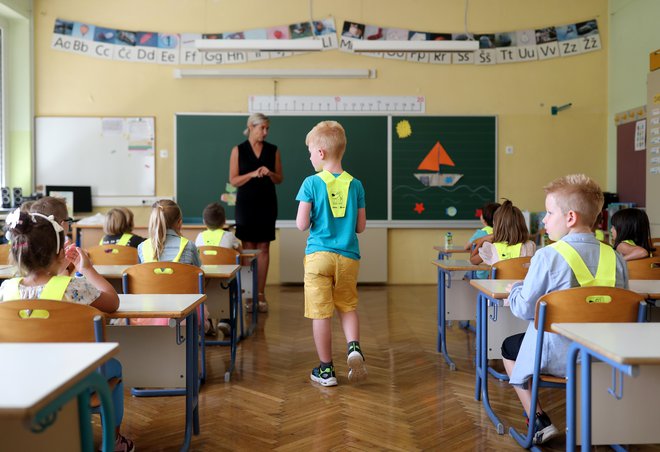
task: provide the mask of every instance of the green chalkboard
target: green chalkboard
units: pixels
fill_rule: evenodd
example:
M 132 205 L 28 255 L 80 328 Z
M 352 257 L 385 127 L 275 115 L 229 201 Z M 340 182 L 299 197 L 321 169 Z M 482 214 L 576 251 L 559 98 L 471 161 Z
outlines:
M 295 197 L 304 178 L 314 173 L 304 141 L 309 130 L 321 120 L 335 120 L 341 123 L 346 131 L 348 143 L 343 162 L 344 169 L 363 182 L 366 193 L 367 217 L 372 220 L 387 220 L 388 141 L 387 116 L 271 116 L 271 125 L 267 141 L 277 145 L 281 155 L 284 177 L 283 183 L 277 186 L 279 220 L 295 220 L 298 204 Z M 241 133 L 245 128 L 247 115 L 177 114 L 176 119 L 176 201 L 181 207 L 185 222 L 201 222 L 202 209 L 210 202 L 217 201 L 226 190 L 229 177 L 229 163 L 231 148 L 246 139 Z M 234 208 L 225 204 L 228 219 L 234 219 Z
M 412 117 L 392 117 L 392 220 L 475 220 L 475 210 L 496 199 L 496 117 L 444 117 L 412 116 Z

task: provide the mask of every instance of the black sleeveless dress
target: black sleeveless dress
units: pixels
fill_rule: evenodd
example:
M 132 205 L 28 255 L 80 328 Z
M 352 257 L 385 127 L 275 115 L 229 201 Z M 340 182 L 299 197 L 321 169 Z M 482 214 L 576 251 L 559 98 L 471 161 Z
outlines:
M 267 242 L 275 240 L 275 223 L 277 216 L 277 200 L 275 186 L 269 177 L 253 178 L 243 185 L 238 187 L 235 211 L 236 215 L 236 236 L 243 241 L 256 242 Z M 257 158 L 248 140 L 238 145 L 238 154 L 239 176 L 251 172 L 262 166 L 266 166 L 270 171 L 275 171 L 275 167 L 277 146 L 264 141 L 261 156 Z

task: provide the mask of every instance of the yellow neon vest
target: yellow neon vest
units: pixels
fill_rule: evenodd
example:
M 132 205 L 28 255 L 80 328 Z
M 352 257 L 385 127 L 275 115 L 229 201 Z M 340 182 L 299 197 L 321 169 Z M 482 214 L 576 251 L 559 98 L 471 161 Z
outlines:
M 133 236 L 133 234 L 124 233 L 120 238 L 115 244 L 115 245 L 124 246 L 128 246 L 128 244 L 130 240 Z M 104 245 L 104 238 L 102 238 L 99 243 L 99 245 Z
M 489 235 L 493 233 L 493 227 L 491 226 L 486 226 L 480 229 L 485 232 L 488 236 Z
M 220 228 L 221 229 L 211 230 L 208 229 L 202 232 L 202 238 L 204 242 L 204 245 L 209 246 L 220 246 L 220 243 L 225 232 L 224 230 Z
M 152 244 L 151 239 L 148 239 L 143 242 L 142 249 L 143 263 L 155 262 L 153 248 Z M 173 262 L 179 262 L 180 259 L 186 245 L 189 242 L 188 239 L 184 237 L 180 237 L 180 244 L 178 253 L 172 261 Z
M 65 292 L 72 278 L 70 276 L 58 275 L 50 278 L 50 279 L 44 286 L 39 296 L 39 299 L 58 300 L 63 300 Z M 23 278 L 21 277 L 11 279 L 6 283 L 7 287 L 7 293 L 14 299 L 19 300 L 20 299 L 19 285 Z
M 330 206 L 332 211 L 333 217 L 338 218 L 344 217 L 348 199 L 349 187 L 353 177 L 348 173 L 344 171 L 337 177 L 328 171 L 324 170 L 316 174 L 325 182 Z
M 625 243 L 630 245 L 633 246 L 637 246 L 633 240 L 624 240 L 620 243 Z
M 510 246 L 505 242 L 497 242 L 493 244 L 497 251 L 500 260 L 503 260 L 520 257 L 521 253 L 522 243 L 515 244 Z
M 604 231 L 600 230 L 601 229 L 596 229 L 594 232 L 595 238 L 600 241 L 604 241 L 605 240 L 605 236 Z
M 616 260 L 615 251 L 608 245 L 600 242 L 600 247 L 599 260 L 596 275 L 592 275 L 584 261 L 575 249 L 566 242 L 560 240 L 548 246 L 555 249 L 565 260 L 573 272 L 577 280 L 581 287 L 590 286 L 603 286 L 614 287 L 616 282 Z

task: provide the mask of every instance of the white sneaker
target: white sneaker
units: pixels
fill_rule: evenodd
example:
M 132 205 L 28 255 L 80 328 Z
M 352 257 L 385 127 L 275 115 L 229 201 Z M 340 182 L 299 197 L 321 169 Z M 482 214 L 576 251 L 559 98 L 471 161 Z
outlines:
M 367 376 L 367 369 L 365 364 L 365 360 L 362 354 L 358 351 L 353 351 L 348 354 L 347 360 L 347 364 L 349 368 L 348 376 L 349 381 L 353 382 L 357 382 L 366 380 Z

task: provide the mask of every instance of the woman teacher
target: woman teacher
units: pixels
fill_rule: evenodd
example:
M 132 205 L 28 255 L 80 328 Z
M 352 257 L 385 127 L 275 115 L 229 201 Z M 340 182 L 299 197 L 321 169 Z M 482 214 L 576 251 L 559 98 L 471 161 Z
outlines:
M 232 149 L 230 160 L 230 171 L 229 178 L 231 185 L 237 187 L 237 194 L 235 211 L 236 221 L 236 235 L 242 242 L 243 249 L 257 249 L 261 252 L 257 255 L 258 275 L 258 312 L 268 312 L 268 305 L 264 294 L 269 264 L 269 254 L 270 242 L 275 239 L 275 223 L 277 216 L 277 202 L 275 184 L 281 183 L 283 178 L 280 154 L 277 146 L 265 141 L 268 134 L 270 122 L 268 117 L 260 113 L 254 113 L 247 119 L 247 127 L 243 133 L 248 139 Z M 252 303 L 247 308 L 251 309 Z

